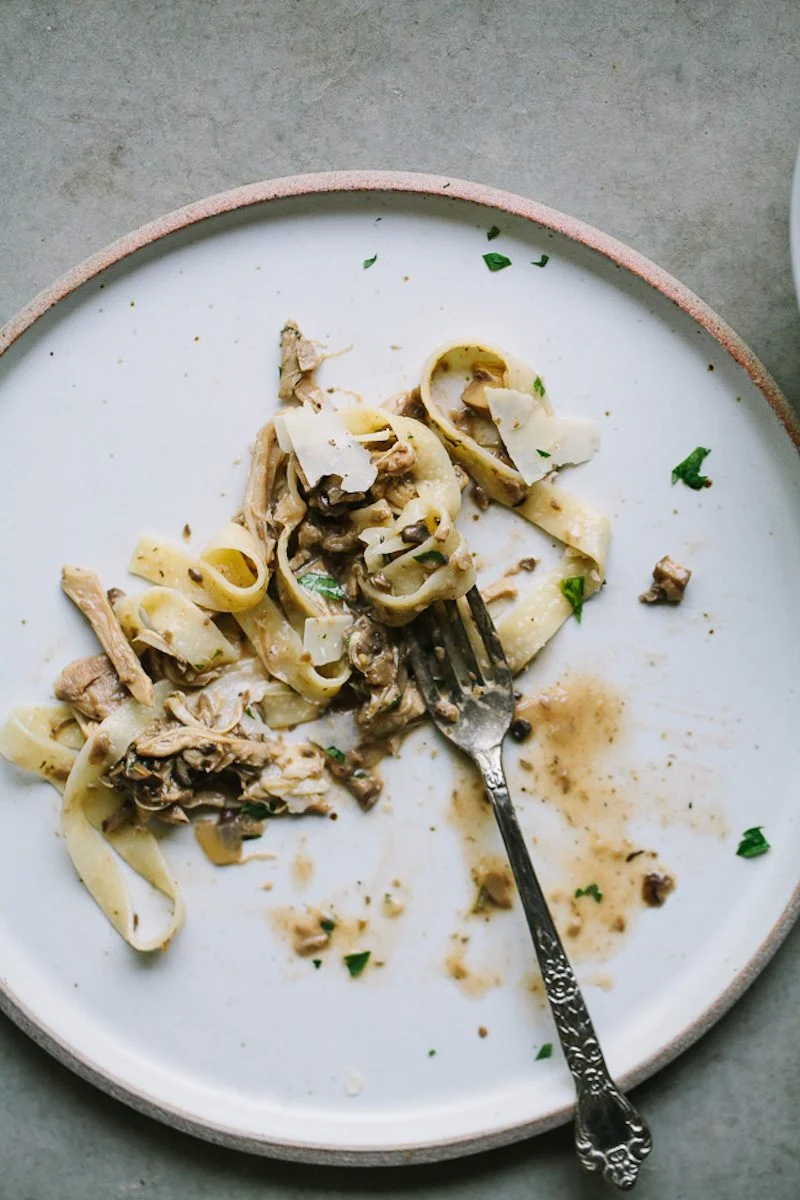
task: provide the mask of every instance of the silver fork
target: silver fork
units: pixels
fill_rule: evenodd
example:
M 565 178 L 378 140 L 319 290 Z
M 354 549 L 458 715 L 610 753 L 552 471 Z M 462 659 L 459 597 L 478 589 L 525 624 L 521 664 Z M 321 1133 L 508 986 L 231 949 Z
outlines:
M 514 705 L 512 677 L 496 629 L 476 586 L 460 601 L 439 602 L 406 628 L 410 661 L 428 710 L 441 733 L 473 759 L 480 771 L 499 826 L 528 923 L 563 1051 L 575 1084 L 577 1096 L 575 1134 L 577 1158 L 586 1171 L 598 1173 L 623 1191 L 634 1187 L 641 1164 L 653 1147 L 647 1123 L 614 1083 L 608 1071 L 589 1013 L 538 881 L 509 794 L 502 763 L 502 741 L 512 722 Z M 469 611 L 471 635 L 463 616 Z

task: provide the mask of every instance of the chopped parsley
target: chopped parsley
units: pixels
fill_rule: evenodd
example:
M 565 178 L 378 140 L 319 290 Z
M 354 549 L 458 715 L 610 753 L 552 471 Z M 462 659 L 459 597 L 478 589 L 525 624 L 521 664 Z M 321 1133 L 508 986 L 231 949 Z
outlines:
M 328 599 L 340 600 L 344 599 L 344 591 L 336 580 L 330 575 L 314 572 L 310 572 L 298 578 L 299 584 L 309 590 L 317 593 Z
M 551 452 L 550 452 L 537 448 L 537 454 L 543 458 L 547 458 L 551 457 Z
M 575 898 L 579 898 L 585 896 L 592 896 L 597 903 L 601 902 L 603 898 L 603 894 L 596 883 L 590 883 L 585 889 L 579 888 L 575 891 Z
M 490 252 L 482 256 L 488 269 L 492 272 L 497 272 L 511 265 L 511 261 L 507 256 L 494 252 Z
M 362 266 L 363 264 L 363 269 L 369 269 L 377 260 L 377 253 L 370 258 L 364 260 Z
M 711 486 L 711 480 L 699 472 L 705 458 L 711 453 L 710 449 L 699 446 L 672 470 L 671 477 L 673 486 L 680 479 L 689 487 L 695 490 L 699 490 L 705 487 Z
M 532 389 L 534 393 L 542 397 L 545 395 L 545 387 L 540 376 L 537 375 L 533 382 Z
M 501 231 L 495 224 L 487 231 L 487 240 L 491 241 L 498 237 Z
M 542 254 L 539 260 L 531 260 L 531 265 L 542 268 L 546 266 L 549 261 L 550 256 L 546 254 Z
M 436 550 L 431 550 L 412 556 L 414 560 L 423 563 L 434 563 L 438 565 L 446 565 L 448 561 L 447 556 Z
M 313 959 L 312 962 L 315 969 L 319 969 L 320 968 L 322 964 L 322 960 L 320 959 Z
M 436 1054 L 436 1050 L 434 1049 L 429 1049 L 428 1052 L 428 1057 L 434 1057 Z
M 244 815 L 256 820 L 266 820 L 271 814 L 271 810 L 265 801 L 248 801 L 243 804 L 240 811 Z
M 543 1043 L 535 1057 L 535 1061 L 551 1058 L 553 1051 L 553 1047 L 552 1043 Z
M 371 955 L 369 950 L 345 955 L 343 960 L 351 976 L 355 978 L 361 975 Z
M 337 747 L 333 745 L 327 747 L 325 751 L 328 756 L 340 763 L 344 763 L 346 757 L 343 751 L 342 751 Z
M 251 706 L 247 706 L 244 711 L 246 715 L 252 719 L 255 719 L 255 714 Z
M 335 919 L 324 917 L 320 919 L 320 926 L 323 931 L 328 934 L 332 933 L 336 925 Z
M 572 607 L 573 613 L 577 621 L 581 622 L 584 595 L 585 581 L 583 576 L 577 576 L 573 577 L 569 577 L 561 581 L 560 588 L 562 593 Z
M 762 831 L 763 827 L 759 826 L 748 829 L 743 834 L 737 849 L 737 855 L 747 858 L 757 857 L 767 852 L 771 847 Z

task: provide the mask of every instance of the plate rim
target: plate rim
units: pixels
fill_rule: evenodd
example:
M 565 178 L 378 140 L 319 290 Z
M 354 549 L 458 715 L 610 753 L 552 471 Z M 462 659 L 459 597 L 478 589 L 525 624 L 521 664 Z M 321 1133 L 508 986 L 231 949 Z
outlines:
M 207 220 L 280 200 L 314 196 L 363 193 L 444 197 L 475 204 L 521 218 L 600 254 L 664 295 L 713 338 L 743 368 L 777 416 L 791 440 L 800 450 L 800 419 L 762 363 L 733 329 L 709 306 L 673 276 L 624 243 L 578 219 L 514 193 L 447 176 L 395 171 L 353 170 L 301 174 L 252 183 L 224 191 L 169 212 L 108 244 L 41 291 L 0 329 L 0 358 L 49 310 L 106 269 L 165 238 Z M 189 1113 L 128 1084 L 77 1051 L 43 1022 L 14 994 L 4 979 L 0 979 L 0 1010 L 30 1038 L 78 1076 L 127 1105 L 178 1130 L 210 1142 L 254 1154 L 298 1162 L 346 1166 L 390 1166 L 441 1161 L 500 1147 L 557 1127 L 569 1120 L 574 1108 L 571 1103 L 532 1121 L 429 1143 L 385 1146 L 322 1146 L 306 1141 L 253 1137 L 230 1126 L 199 1120 Z M 628 1091 L 670 1063 L 703 1036 L 738 1000 L 768 964 L 800 914 L 800 879 L 790 898 L 760 946 L 727 987 L 682 1032 L 618 1080 Z

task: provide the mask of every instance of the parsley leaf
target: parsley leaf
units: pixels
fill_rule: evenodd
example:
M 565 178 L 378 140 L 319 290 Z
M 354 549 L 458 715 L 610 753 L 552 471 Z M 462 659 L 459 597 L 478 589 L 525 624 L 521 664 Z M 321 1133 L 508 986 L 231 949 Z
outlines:
M 345 754 L 340 749 L 333 745 L 331 745 L 324 750 L 331 758 L 340 763 L 345 763 Z
M 417 555 L 412 556 L 414 560 L 423 563 L 429 562 L 439 565 L 446 565 L 448 561 L 447 556 L 436 550 L 429 550 Z
M 362 266 L 363 264 L 363 269 L 367 269 L 374 265 L 377 260 L 377 253 L 370 258 L 364 260 Z
M 545 387 L 540 376 L 537 375 L 533 382 L 532 388 L 534 393 L 543 397 L 545 394 Z
M 583 576 L 576 576 L 567 578 L 561 581 L 560 588 L 561 592 L 571 605 L 576 621 L 581 622 L 584 595 L 585 581 Z
M 767 852 L 771 847 L 762 831 L 762 826 L 747 829 L 742 836 L 737 851 L 737 855 L 747 858 L 757 857 Z
M 547 459 L 547 458 L 551 457 L 551 453 L 537 448 L 537 454 L 543 458 Z
M 710 449 L 699 446 L 672 470 L 671 477 L 673 486 L 680 479 L 689 487 L 697 491 L 704 487 L 711 486 L 711 480 L 707 477 L 700 474 L 700 468 L 705 458 L 711 453 Z
M 592 896 L 598 904 L 603 900 L 603 894 L 596 883 L 592 883 L 585 888 L 586 889 L 578 888 L 575 892 L 575 898 L 579 898 L 585 896 Z
M 324 917 L 320 919 L 320 928 L 326 933 L 331 934 L 335 928 L 336 922 L 331 918 Z
M 246 715 L 252 719 L 255 719 L 255 714 L 251 706 L 247 706 L 244 711 Z
M 320 959 L 313 959 L 312 962 L 315 969 L 319 969 L 320 968 L 322 964 L 322 960 Z
M 265 820 L 272 815 L 269 806 L 263 801 L 247 801 L 241 807 L 241 813 L 256 820 Z
M 361 975 L 371 955 L 371 951 L 364 951 L 345 955 L 343 960 L 351 976 L 355 978 Z
M 531 265 L 542 268 L 546 266 L 549 261 L 550 256 L 546 254 L 542 254 L 539 260 L 531 260 Z
M 329 575 L 315 572 L 311 572 L 299 577 L 298 581 L 300 585 L 329 599 L 339 600 L 344 599 L 344 591 L 335 579 Z
M 488 269 L 492 272 L 497 272 L 511 265 L 511 261 L 507 256 L 493 252 L 483 255 L 483 259 Z
M 500 229 L 494 224 L 487 233 L 487 240 L 491 241 L 500 235 Z
M 535 1061 L 551 1058 L 553 1051 L 553 1047 L 552 1043 L 543 1043 L 535 1057 Z
M 436 1054 L 436 1050 L 434 1049 L 429 1049 L 428 1052 L 428 1057 L 434 1057 Z

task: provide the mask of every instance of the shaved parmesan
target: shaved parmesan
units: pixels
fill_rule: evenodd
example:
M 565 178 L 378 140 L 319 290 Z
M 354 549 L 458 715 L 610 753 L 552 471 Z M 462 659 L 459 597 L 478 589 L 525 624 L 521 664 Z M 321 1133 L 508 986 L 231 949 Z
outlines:
M 336 662 L 342 657 L 344 650 L 344 635 L 353 623 L 353 618 L 348 615 L 306 619 L 304 627 L 304 649 L 310 656 L 312 665 L 319 666 Z
M 325 476 L 339 476 L 343 492 L 367 492 L 378 474 L 367 450 L 359 445 L 342 423 L 337 413 L 327 410 L 316 412 L 308 407 L 301 407 L 281 414 L 275 418 L 275 431 L 281 449 L 295 454 L 308 486 L 313 487 Z
M 583 462 L 590 458 L 600 446 L 599 430 L 593 421 L 581 418 L 552 416 L 539 397 L 511 389 L 491 388 L 486 393 L 490 412 L 510 458 L 528 486 L 542 478 L 554 467 Z

